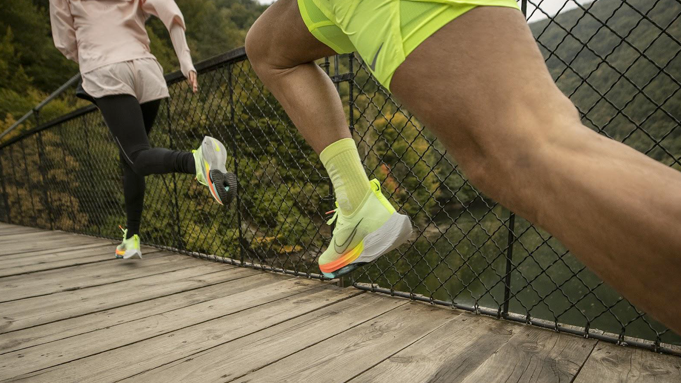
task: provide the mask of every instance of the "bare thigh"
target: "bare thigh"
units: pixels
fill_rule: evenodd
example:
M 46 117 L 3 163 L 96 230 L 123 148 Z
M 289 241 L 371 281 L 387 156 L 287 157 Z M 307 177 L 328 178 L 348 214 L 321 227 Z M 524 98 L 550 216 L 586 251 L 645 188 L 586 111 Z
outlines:
M 340 98 L 328 76 L 312 61 L 334 54 L 333 50 L 317 40 L 307 29 L 303 21 L 296 0 L 280 0 L 274 4 L 258 19 L 249 32 L 246 41 L 246 50 L 255 71 L 263 82 L 281 104 L 301 134 L 318 154 L 331 143 L 350 136 Z
M 284 70 L 290 68 L 336 54 L 333 50 L 315 38 L 308 30 L 302 19 L 296 0 L 279 0 L 274 3 L 256 20 L 248 34 L 246 43 L 247 51 L 255 53 L 260 62 L 265 61 L 273 67 Z
M 574 106 L 555 85 L 521 12 L 507 8 L 479 7 L 456 19 L 433 35 L 417 48 L 397 70 L 391 85 L 394 94 L 442 140 L 475 186 L 510 209 L 553 234 L 577 257 L 593 271 L 635 304 L 681 334 L 681 306 L 673 304 L 681 293 L 681 284 L 670 284 L 681 272 L 681 237 L 677 234 L 681 223 L 681 174 L 620 143 L 606 138 L 583 126 Z
M 528 155 L 546 139 L 557 133 L 564 126 L 581 126 L 576 110 L 570 101 L 556 87 L 547 69 L 542 56 L 522 14 L 515 9 L 496 7 L 479 7 L 455 19 L 421 44 L 396 71 L 391 84 L 394 95 L 438 136 L 477 186 L 496 199 L 516 205 L 506 199 L 516 197 L 487 184 L 486 180 L 493 179 L 495 185 L 513 169 L 530 165 Z M 522 209 L 522 213 L 532 216 L 532 212 Z M 489 171 L 496 171 L 494 178 L 490 176 Z

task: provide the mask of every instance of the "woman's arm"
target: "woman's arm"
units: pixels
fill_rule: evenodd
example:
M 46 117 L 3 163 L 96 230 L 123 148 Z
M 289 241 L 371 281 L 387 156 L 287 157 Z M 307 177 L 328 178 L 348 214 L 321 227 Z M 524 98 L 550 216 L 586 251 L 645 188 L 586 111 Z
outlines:
M 179 61 L 181 70 L 184 76 L 188 78 L 191 71 L 196 72 L 196 71 L 193 65 L 189 47 L 188 47 L 185 35 L 185 30 L 178 24 L 173 24 L 170 30 L 170 36 L 174 49 Z
M 185 32 L 185 25 L 183 15 L 174 0 L 141 0 L 142 10 L 146 13 L 158 17 L 166 27 L 169 32 L 174 49 L 178 58 L 183 75 L 188 79 L 194 93 L 198 91 L 198 85 L 196 71 L 192 63 L 190 52 L 186 41 Z
M 50 0 L 50 16 L 53 38 L 56 48 L 68 59 L 78 62 L 78 52 L 75 31 L 73 24 L 73 18 L 70 11 L 69 5 L 67 0 Z

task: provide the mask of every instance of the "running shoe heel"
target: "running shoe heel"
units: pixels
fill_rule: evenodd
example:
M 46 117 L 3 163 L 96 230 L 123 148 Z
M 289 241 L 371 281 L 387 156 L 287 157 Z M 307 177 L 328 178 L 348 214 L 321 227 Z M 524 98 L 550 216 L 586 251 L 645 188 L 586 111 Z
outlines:
M 397 213 L 393 213 L 389 220 L 377 230 L 367 235 L 364 241 L 364 248 L 362 254 L 357 258 L 356 263 L 368 263 L 374 261 L 382 255 L 388 253 L 408 241 L 413 231 L 411 221 L 408 216 Z

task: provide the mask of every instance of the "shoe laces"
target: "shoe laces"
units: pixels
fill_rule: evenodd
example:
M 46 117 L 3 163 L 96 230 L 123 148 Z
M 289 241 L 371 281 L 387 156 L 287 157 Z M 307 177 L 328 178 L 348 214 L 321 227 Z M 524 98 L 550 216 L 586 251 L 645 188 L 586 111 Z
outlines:
M 336 209 L 334 209 L 325 213 L 327 215 L 332 214 L 333 212 L 333 217 L 332 215 L 331 219 L 327 220 L 327 225 L 331 225 L 337 220 L 338 216 L 338 211 L 339 209 L 338 204 L 339 203 L 335 202 Z
M 333 215 L 327 222 L 328 225 L 332 225 L 338 218 L 338 212 L 339 208 L 337 200 L 335 203 L 336 209 L 327 212 L 324 214 L 328 215 L 333 213 Z M 376 179 L 372 179 L 370 182 L 371 186 L 371 190 L 376 194 L 382 196 L 380 182 Z
M 126 246 L 128 242 L 132 240 L 134 244 L 139 239 L 135 238 L 138 235 L 133 235 L 132 237 L 128 238 L 127 235 L 128 229 L 124 229 L 121 225 L 119 225 L 119 229 L 123 232 L 123 238 L 122 245 Z
M 125 229 L 120 225 L 118 225 L 119 229 L 123 232 L 123 238 L 124 242 L 127 236 L 127 229 Z

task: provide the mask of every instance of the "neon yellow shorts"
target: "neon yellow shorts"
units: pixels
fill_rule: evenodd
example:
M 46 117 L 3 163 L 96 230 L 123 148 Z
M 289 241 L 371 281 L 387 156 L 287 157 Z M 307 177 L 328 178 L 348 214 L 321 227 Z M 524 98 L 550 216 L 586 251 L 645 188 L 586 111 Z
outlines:
M 309 31 L 320 41 L 340 54 L 355 52 L 359 54 L 381 84 L 389 90 L 391 80 L 396 69 L 416 47 L 441 28 L 457 17 L 478 6 L 499 6 L 519 9 L 516 0 L 297 0 L 301 15 Z

